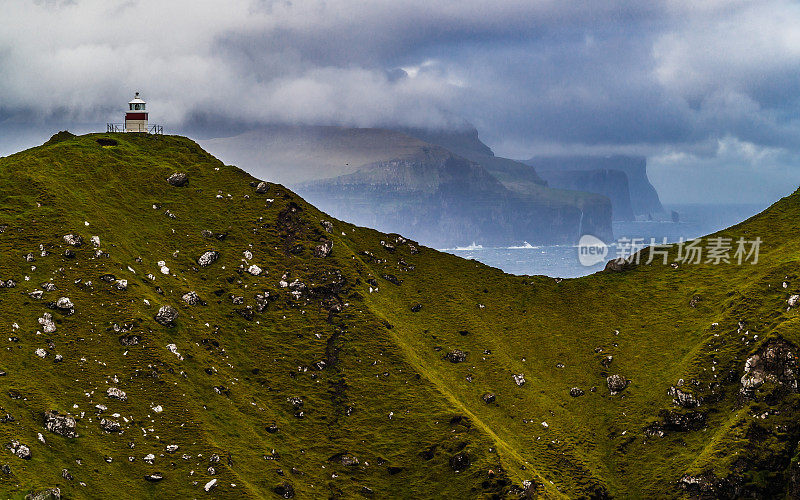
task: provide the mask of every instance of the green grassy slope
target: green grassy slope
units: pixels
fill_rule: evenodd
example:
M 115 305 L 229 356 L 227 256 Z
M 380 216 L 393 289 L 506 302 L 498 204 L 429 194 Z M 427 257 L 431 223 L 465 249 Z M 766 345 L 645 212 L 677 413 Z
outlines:
M 517 276 L 329 218 L 281 186 L 270 184 L 266 193 L 257 193 L 254 179 L 235 167 L 225 166 L 186 138 L 99 134 L 77 137 L 61 134 L 45 145 L 0 160 L 0 279 L 16 281 L 15 288 L 0 288 L 1 413 L 0 444 L 17 440 L 31 448 L 29 461 L 3 450 L 0 461 L 0 490 L 11 499 L 47 487 L 59 487 L 66 497 L 265 498 L 281 496 L 290 484 L 296 498 L 462 498 L 534 496 L 577 497 L 777 496 L 790 492 L 798 438 L 796 387 L 789 387 L 794 372 L 773 377 L 751 394 L 740 393 L 746 358 L 779 337 L 796 357 L 798 313 L 786 304 L 797 288 L 800 195 L 789 196 L 764 213 L 723 233 L 764 239 L 758 265 L 642 265 L 623 273 L 603 273 L 575 280 Z M 45 430 L 43 413 L 49 409 L 76 416 L 78 437 L 64 437 Z M 705 420 L 693 430 L 667 430 L 662 437 L 644 432 L 649 425 L 687 415 Z M 698 408 L 678 408 L 667 391 L 680 380 L 703 401 Z M 153 320 L 162 305 L 171 305 L 180 313 L 172 327 Z M 605 380 L 618 373 L 632 381 L 622 393 L 611 395 Z M 73 315 L 47 306 L 65 296 L 75 305 Z M 175 188 L 165 179 L 178 170 L 188 175 L 188 185 Z M 220 259 L 205 268 L 196 261 L 205 251 L 219 251 Z M 119 421 L 122 432 L 106 432 L 99 426 L 102 418 Z M 57 330 L 48 334 L 37 320 L 51 313 Z M 181 297 L 193 290 L 206 304 L 188 305 Z M 107 396 L 109 386 L 126 391 L 126 402 Z M 62 236 L 80 234 L 85 244 L 72 248 Z M 467 354 L 463 363 L 444 359 L 455 348 Z M 314 252 L 321 241 L 332 241 L 330 256 Z M 253 263 L 265 271 L 257 277 L 246 271 Z M 513 374 L 525 374 L 525 385 L 516 386 Z M 100 138 L 114 138 L 116 145 L 101 147 Z M 164 476 L 157 483 L 144 478 L 157 472 Z M 571 387 L 582 388 L 583 396 L 570 397 Z M 120 290 L 108 275 L 129 284 Z M 217 478 L 209 494 L 202 486 Z M 44 289 L 41 299 L 28 293 Z

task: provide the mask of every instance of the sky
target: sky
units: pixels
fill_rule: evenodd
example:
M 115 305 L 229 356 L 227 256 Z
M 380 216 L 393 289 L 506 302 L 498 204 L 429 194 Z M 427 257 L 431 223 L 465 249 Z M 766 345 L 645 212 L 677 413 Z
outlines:
M 331 124 L 367 127 L 416 126 L 451 128 L 472 124 L 497 154 L 520 159 L 546 154 L 638 154 L 647 156 L 650 176 L 665 202 L 769 202 L 794 190 L 800 182 L 800 3 L 783 0 L 666 0 L 662 1 L 476 0 L 312 0 L 199 2 L 195 0 L 3 0 L 0 27 L 0 155 L 37 144 L 61 127 L 81 133 L 121 119 L 123 106 L 139 90 L 147 100 L 152 119 L 171 131 L 226 136 L 265 123 Z

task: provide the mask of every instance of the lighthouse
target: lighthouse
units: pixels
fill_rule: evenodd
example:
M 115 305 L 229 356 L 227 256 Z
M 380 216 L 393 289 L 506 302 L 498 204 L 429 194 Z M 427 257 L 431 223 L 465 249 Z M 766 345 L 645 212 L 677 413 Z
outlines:
M 126 110 L 124 128 L 125 132 L 148 132 L 148 114 L 146 110 L 146 102 L 139 97 L 139 92 L 135 92 L 135 98 L 128 103 L 128 109 Z

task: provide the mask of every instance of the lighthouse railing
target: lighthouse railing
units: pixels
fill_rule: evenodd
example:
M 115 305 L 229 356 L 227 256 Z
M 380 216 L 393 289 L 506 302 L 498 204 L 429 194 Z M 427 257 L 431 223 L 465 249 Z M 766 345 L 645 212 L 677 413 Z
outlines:
M 128 132 L 139 133 L 146 133 L 154 135 L 163 135 L 163 126 L 158 124 L 152 124 L 145 126 L 138 126 L 136 130 L 129 130 L 124 123 L 107 123 L 107 133 L 124 133 Z

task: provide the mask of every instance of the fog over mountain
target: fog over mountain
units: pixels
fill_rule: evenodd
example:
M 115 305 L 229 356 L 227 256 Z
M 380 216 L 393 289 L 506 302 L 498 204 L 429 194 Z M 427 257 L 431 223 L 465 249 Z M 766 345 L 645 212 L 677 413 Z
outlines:
M 4 22 L 0 34 L 0 155 L 39 143 L 57 129 L 94 130 L 120 118 L 121 106 L 138 89 L 151 103 L 151 120 L 166 124 L 167 130 L 211 137 L 229 135 L 269 123 L 379 127 L 435 127 L 453 129 L 472 122 L 497 155 L 522 159 L 537 155 L 625 154 L 647 156 L 652 179 L 665 201 L 757 201 L 784 195 L 800 180 L 799 120 L 800 6 L 787 0 L 691 2 L 687 0 L 587 2 L 502 0 L 488 4 L 474 0 L 454 2 L 354 2 L 232 0 L 223 7 L 189 1 L 9 0 L 3 3 Z

